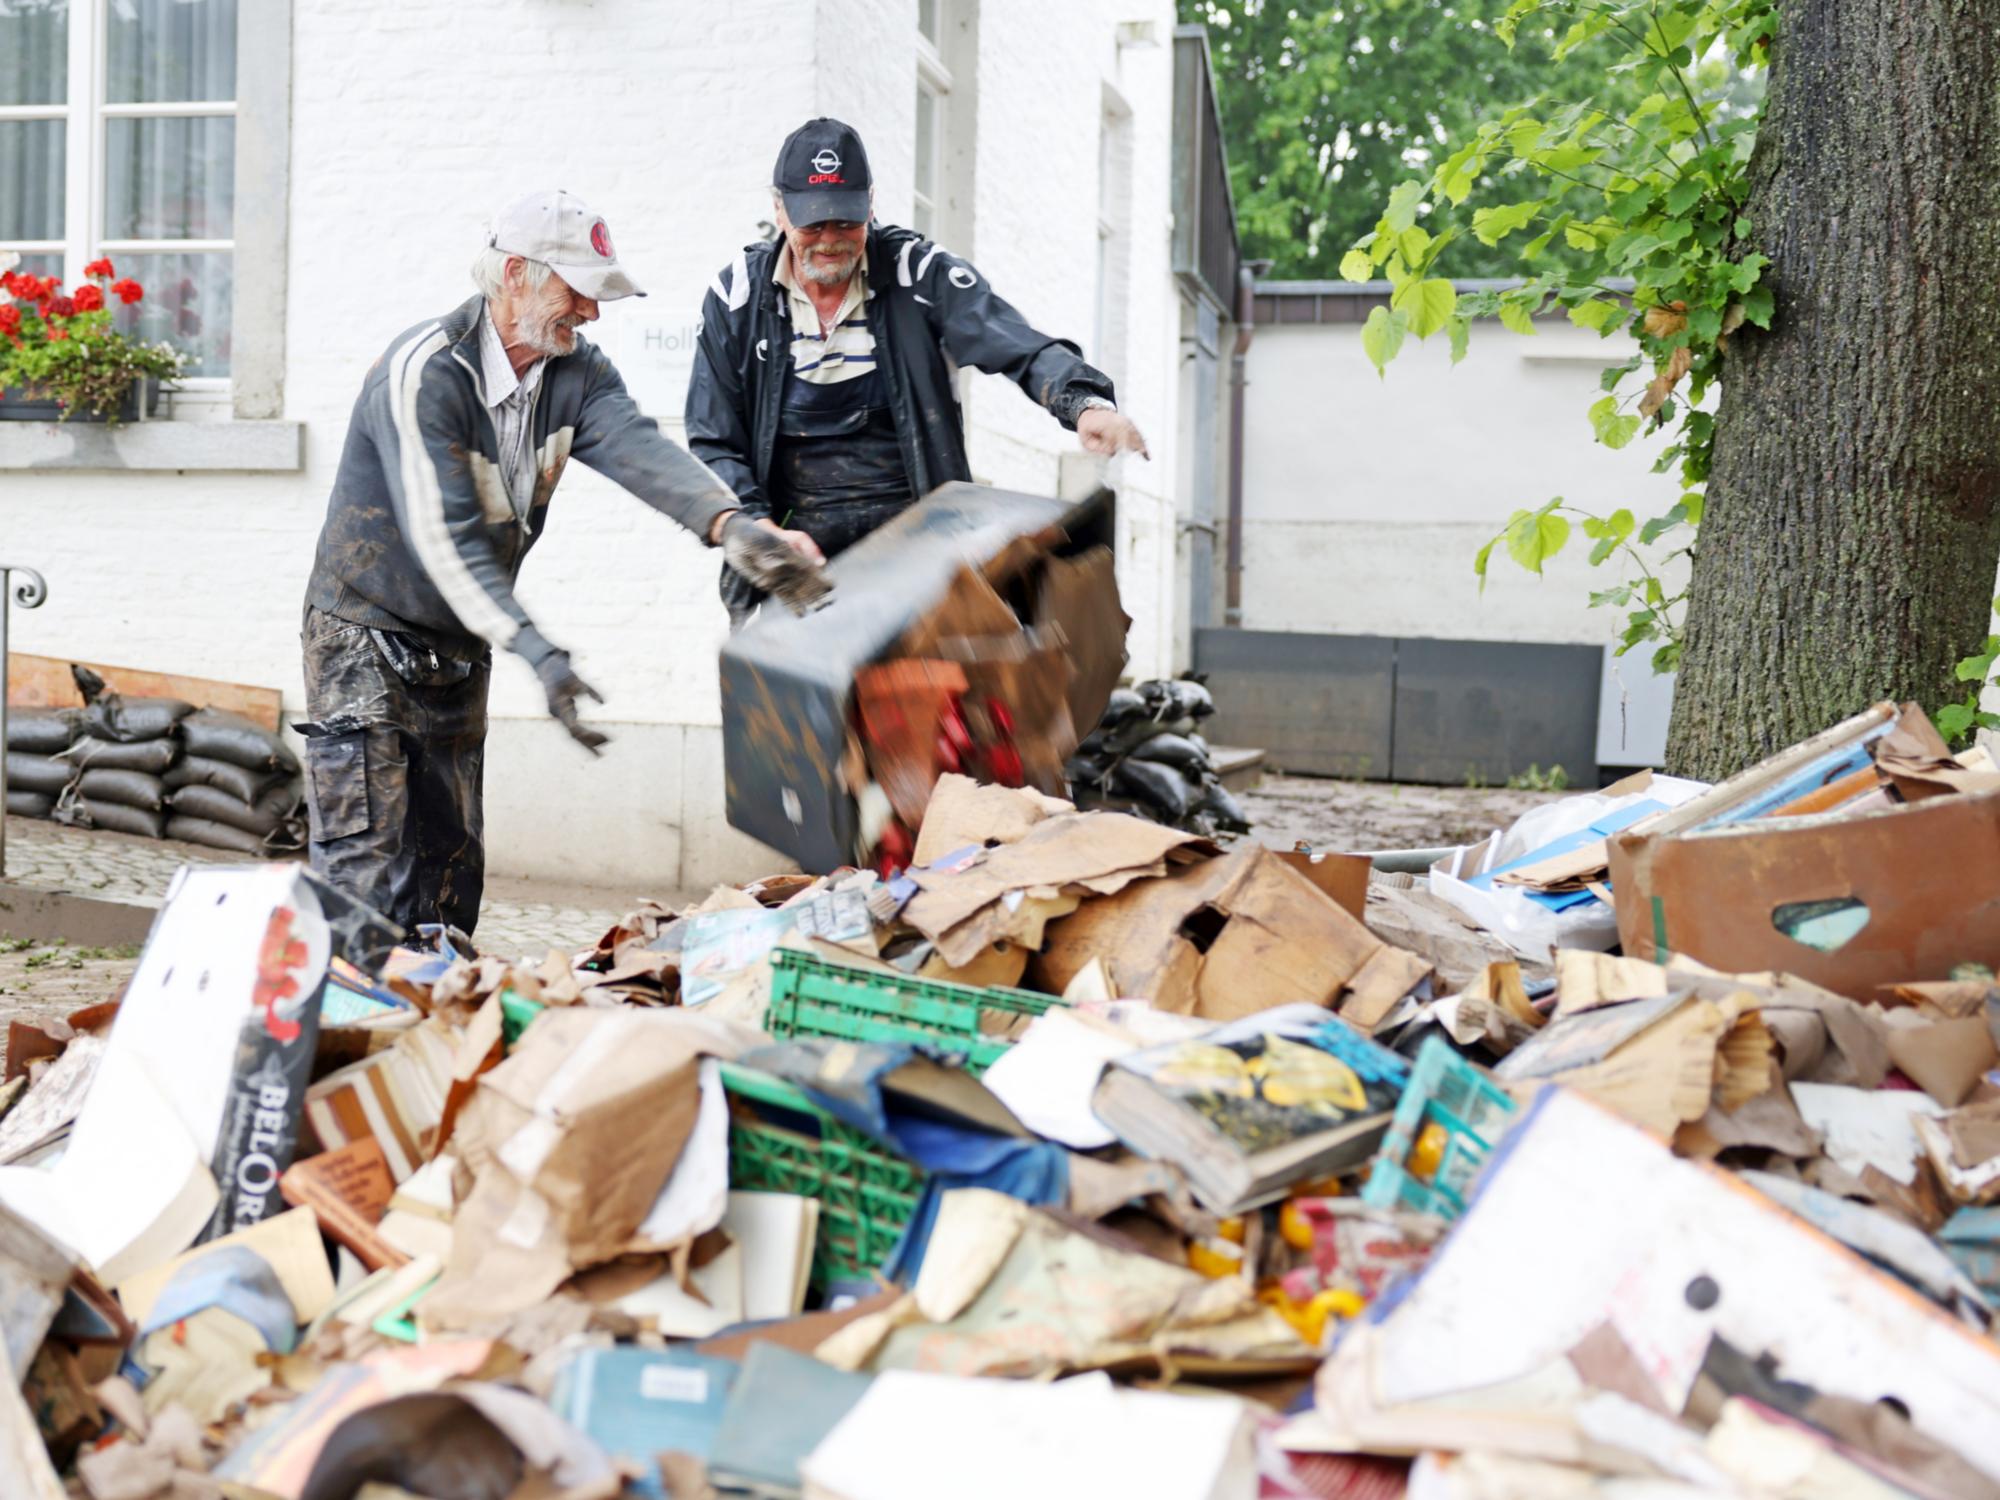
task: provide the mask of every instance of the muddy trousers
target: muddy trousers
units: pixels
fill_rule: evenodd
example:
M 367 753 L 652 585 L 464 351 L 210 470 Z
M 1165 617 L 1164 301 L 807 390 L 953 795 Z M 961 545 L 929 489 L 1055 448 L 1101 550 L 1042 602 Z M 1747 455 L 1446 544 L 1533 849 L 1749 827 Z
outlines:
M 490 662 L 442 663 L 438 671 L 403 677 L 392 667 L 368 629 L 309 608 L 301 631 L 309 724 L 298 726 L 305 735 L 311 866 L 324 879 L 407 928 L 440 921 L 472 933 L 480 910 L 484 868 L 482 778 Z

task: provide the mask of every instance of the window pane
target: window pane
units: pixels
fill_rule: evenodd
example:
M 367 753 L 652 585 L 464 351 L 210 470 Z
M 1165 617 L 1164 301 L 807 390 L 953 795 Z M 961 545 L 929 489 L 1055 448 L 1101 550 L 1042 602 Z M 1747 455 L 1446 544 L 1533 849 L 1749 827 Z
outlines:
M 936 196 L 936 159 L 937 95 L 927 86 L 920 83 L 917 90 L 916 108 L 915 161 L 915 186 L 918 193 L 929 199 Z
M 0 121 L 0 240 L 51 240 L 63 237 L 65 225 L 65 122 L 58 120 L 41 121 Z
M 111 103 L 229 100 L 236 98 L 236 34 L 237 0 L 112 0 L 107 9 L 107 98 Z
M 234 120 L 226 117 L 115 119 L 106 120 L 106 239 L 227 239 L 233 234 Z
M 19 273 L 39 277 L 54 276 L 60 280 L 64 271 L 62 254 L 58 252 L 36 252 L 32 253 L 21 253 L 20 263 L 12 269 Z M 4 262 L 7 252 L 0 251 L 0 262 Z M 0 293 L 0 302 L 7 300 L 4 293 Z
M 183 255 L 115 255 L 119 276 L 137 280 L 144 288 L 144 300 L 129 307 L 118 303 L 118 328 L 147 341 L 164 340 L 191 357 L 184 373 L 190 376 L 226 376 L 229 372 L 232 283 L 232 256 L 226 252 Z
M 66 101 L 68 55 L 67 0 L 0 0 L 0 105 L 58 104 Z

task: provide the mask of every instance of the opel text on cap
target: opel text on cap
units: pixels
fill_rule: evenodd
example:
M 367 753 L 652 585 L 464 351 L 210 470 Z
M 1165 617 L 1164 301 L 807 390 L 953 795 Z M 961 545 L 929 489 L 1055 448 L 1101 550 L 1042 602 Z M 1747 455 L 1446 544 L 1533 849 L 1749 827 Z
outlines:
M 837 120 L 823 117 L 810 120 L 789 135 L 781 147 L 773 178 L 790 222 L 799 228 L 831 221 L 866 223 L 871 217 L 872 176 L 860 137 L 852 128 Z
M 495 217 L 488 235 L 490 247 L 549 265 L 577 294 L 600 302 L 645 295 L 618 263 L 606 222 L 574 195 L 562 190 L 546 190 L 527 195 L 506 206 Z

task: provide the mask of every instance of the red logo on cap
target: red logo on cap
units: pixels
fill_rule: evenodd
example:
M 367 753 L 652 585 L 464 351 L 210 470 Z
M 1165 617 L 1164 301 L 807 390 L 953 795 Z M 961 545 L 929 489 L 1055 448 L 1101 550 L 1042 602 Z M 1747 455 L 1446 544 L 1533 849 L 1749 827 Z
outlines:
M 605 222 L 600 219 L 594 222 L 590 231 L 590 242 L 593 249 L 600 256 L 609 259 L 613 254 L 612 245 Z

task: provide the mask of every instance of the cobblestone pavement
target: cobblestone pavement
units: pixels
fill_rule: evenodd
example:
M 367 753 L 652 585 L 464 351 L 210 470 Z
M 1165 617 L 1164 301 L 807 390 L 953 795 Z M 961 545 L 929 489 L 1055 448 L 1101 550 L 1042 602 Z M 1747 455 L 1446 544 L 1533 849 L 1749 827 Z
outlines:
M 1253 837 L 1270 846 L 1286 850 L 1301 839 L 1328 851 L 1355 851 L 1430 848 L 1472 842 L 1510 824 L 1527 811 L 1562 794 L 1498 788 L 1435 787 L 1268 774 L 1257 788 L 1238 797 L 1253 826 Z
M 175 871 L 184 863 L 238 863 L 242 856 L 175 841 L 157 840 L 103 830 L 78 830 L 39 820 L 11 817 L 6 820 L 6 877 L 22 885 L 156 906 Z M 673 903 L 692 898 L 681 892 L 621 892 L 505 879 L 490 880 L 477 934 L 482 948 L 506 957 L 541 959 L 551 947 L 571 949 L 592 943 L 645 894 Z M 116 993 L 135 965 L 136 951 L 21 942 L 0 932 L 0 1022 L 16 1014 L 60 1015 Z

